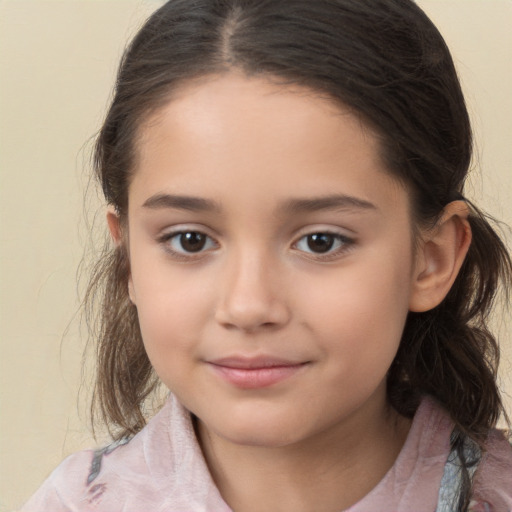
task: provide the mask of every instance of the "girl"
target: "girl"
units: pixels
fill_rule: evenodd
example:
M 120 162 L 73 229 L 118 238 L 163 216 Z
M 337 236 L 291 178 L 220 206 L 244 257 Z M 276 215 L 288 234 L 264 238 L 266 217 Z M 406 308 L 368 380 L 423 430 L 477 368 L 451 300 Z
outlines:
M 498 285 L 511 289 L 512 263 L 504 245 L 482 214 L 464 196 L 464 184 L 471 157 L 471 131 L 455 68 L 442 38 L 423 12 L 410 0 L 170 0 L 151 17 L 132 42 L 121 63 L 113 101 L 97 141 L 95 167 L 109 207 L 107 219 L 114 244 L 110 255 L 99 262 L 87 297 L 101 300 L 101 331 L 98 342 L 98 374 L 95 397 L 101 418 L 110 428 L 115 442 L 102 450 L 77 453 L 63 462 L 22 510 L 26 511 L 381 511 L 512 510 L 512 450 L 503 433 L 493 429 L 503 409 L 496 383 L 497 343 L 485 325 Z M 146 424 L 146 404 L 161 381 L 171 392 L 161 410 Z

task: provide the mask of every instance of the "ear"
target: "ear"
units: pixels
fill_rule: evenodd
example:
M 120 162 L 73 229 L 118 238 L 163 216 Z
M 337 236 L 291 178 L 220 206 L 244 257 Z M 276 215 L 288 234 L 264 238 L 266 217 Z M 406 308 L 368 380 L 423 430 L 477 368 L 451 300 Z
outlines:
M 123 233 L 120 219 L 118 213 L 114 209 L 109 207 L 107 211 L 107 222 L 108 226 L 112 239 L 114 243 L 118 248 L 127 243 L 127 240 Z M 131 274 L 131 273 L 128 279 L 128 289 L 129 295 L 131 302 L 135 305 L 135 296 Z
M 107 211 L 107 222 L 110 233 L 115 245 L 119 246 L 123 243 L 121 226 L 119 216 L 112 207 L 109 207 Z
M 453 284 L 463 263 L 471 242 L 471 228 L 468 220 L 469 212 L 467 204 L 463 201 L 455 201 L 450 203 L 444 208 L 442 216 L 434 228 L 424 232 L 421 241 L 417 250 L 409 310 L 415 312 L 425 312 L 438 306 L 447 295 Z

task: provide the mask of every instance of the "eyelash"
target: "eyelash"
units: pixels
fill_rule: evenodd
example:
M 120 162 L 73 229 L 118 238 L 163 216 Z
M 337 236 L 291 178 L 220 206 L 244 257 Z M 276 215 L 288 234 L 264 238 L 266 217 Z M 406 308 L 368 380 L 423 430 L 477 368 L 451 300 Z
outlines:
M 176 259 L 185 261 L 189 261 L 193 259 L 198 259 L 204 256 L 204 249 L 202 246 L 198 252 L 182 250 L 182 251 L 172 248 L 171 244 L 174 239 L 178 239 L 184 235 L 193 234 L 202 236 L 206 238 L 205 245 L 209 242 L 214 242 L 213 246 L 219 246 L 210 236 L 199 230 L 189 229 L 182 229 L 180 230 L 166 233 L 159 237 L 158 242 L 163 245 L 165 250 Z
M 296 249 L 301 252 L 308 255 L 303 257 L 312 258 L 318 261 L 330 261 L 338 258 L 350 250 L 355 243 L 354 239 L 339 233 L 327 230 L 317 230 L 319 231 L 310 232 L 303 235 L 293 244 L 293 248 L 297 248 L 299 244 L 302 240 L 306 240 L 310 237 L 319 236 L 332 238 L 332 244 L 339 244 L 333 251 L 332 246 L 328 248 L 325 253 L 320 253 L 301 251 L 301 249 Z
M 292 248 L 301 253 L 304 257 L 320 261 L 330 261 L 339 257 L 350 250 L 355 243 L 354 239 L 342 234 L 327 230 L 320 230 L 306 233 L 299 238 L 292 244 Z M 182 229 L 180 230 L 166 233 L 159 237 L 158 242 L 164 246 L 164 249 L 176 259 L 184 261 L 196 260 L 201 258 L 213 248 L 218 247 L 218 243 L 211 237 L 205 233 L 199 230 L 189 229 Z M 183 250 L 177 250 L 171 247 L 171 243 L 174 239 L 178 239 L 184 235 L 192 235 L 205 237 L 205 244 L 206 246 L 209 242 L 211 246 L 204 250 L 204 246 L 200 247 L 198 251 L 185 251 L 182 244 L 183 240 L 179 242 Z M 309 246 L 307 238 L 321 235 L 323 237 L 329 237 L 332 244 L 338 245 L 333 251 L 332 246 L 328 247 L 325 253 L 320 253 L 310 252 L 297 248 L 304 239 Z

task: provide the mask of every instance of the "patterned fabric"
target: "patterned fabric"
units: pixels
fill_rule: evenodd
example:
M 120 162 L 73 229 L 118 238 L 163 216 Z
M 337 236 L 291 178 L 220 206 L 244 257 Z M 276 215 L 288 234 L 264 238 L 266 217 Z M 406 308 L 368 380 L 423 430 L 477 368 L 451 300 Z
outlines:
M 99 475 L 101 470 L 101 466 L 102 460 L 104 455 L 108 455 L 110 453 L 119 446 L 126 444 L 130 441 L 131 437 L 127 437 L 114 442 L 103 448 L 95 451 L 91 465 L 90 472 L 87 479 L 87 484 L 90 485 Z
M 195 435 L 190 415 L 171 395 L 168 402 L 143 430 L 131 439 L 125 439 L 96 451 L 91 450 L 79 452 L 67 458 L 50 476 L 40 489 L 20 511 L 27 512 L 232 512 L 221 496 L 210 474 Z M 415 416 L 407 439 L 395 463 L 378 485 L 359 502 L 350 507 L 346 512 L 452 512 L 460 483 L 458 459 L 450 450 L 450 437 L 453 430 L 453 423 L 446 412 L 433 400 L 427 397 L 422 402 Z M 475 474 L 475 495 L 470 512 L 510 512 L 512 508 L 512 450 L 499 431 L 492 431 Z

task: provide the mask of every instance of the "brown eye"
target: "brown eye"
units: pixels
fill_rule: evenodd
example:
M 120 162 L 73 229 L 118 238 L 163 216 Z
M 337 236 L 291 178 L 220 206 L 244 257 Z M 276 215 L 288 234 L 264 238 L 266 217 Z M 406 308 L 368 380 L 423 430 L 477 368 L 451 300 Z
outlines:
M 344 235 L 332 232 L 314 232 L 303 236 L 294 244 L 294 248 L 312 257 L 317 256 L 317 259 L 326 258 L 335 258 L 342 255 L 354 245 L 354 240 L 345 236 Z
M 178 235 L 179 243 L 184 251 L 189 252 L 199 252 L 205 247 L 207 239 L 206 235 L 198 232 L 185 232 Z
M 198 253 L 217 247 L 215 241 L 207 235 L 198 231 L 180 231 L 178 232 L 170 233 L 163 236 L 160 241 L 171 253 L 184 255 Z
M 316 233 L 307 236 L 307 245 L 309 249 L 313 252 L 318 253 L 323 253 L 327 252 L 333 248 L 336 238 L 333 234 L 323 233 Z

